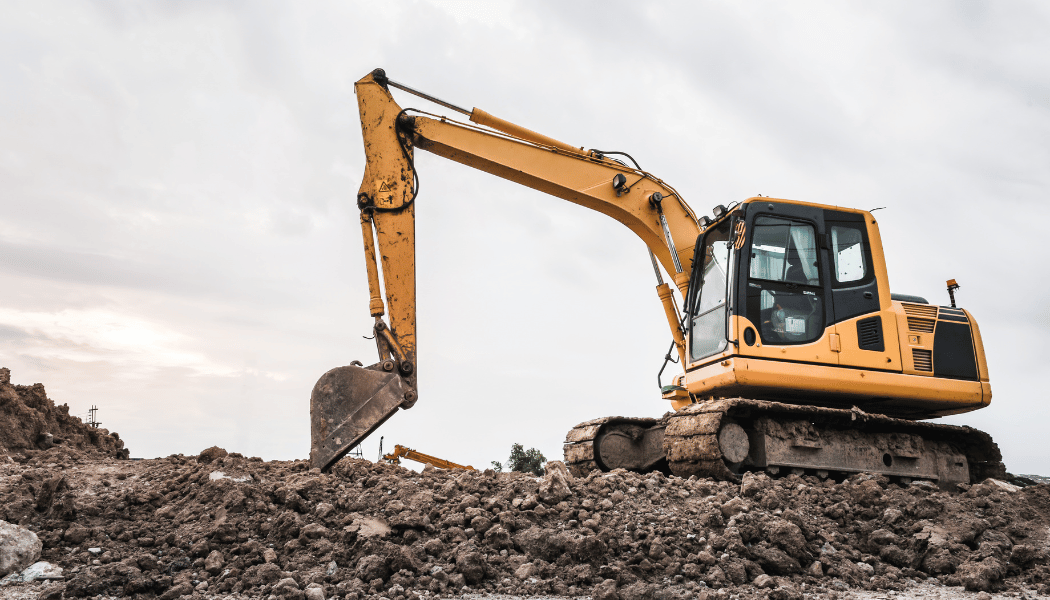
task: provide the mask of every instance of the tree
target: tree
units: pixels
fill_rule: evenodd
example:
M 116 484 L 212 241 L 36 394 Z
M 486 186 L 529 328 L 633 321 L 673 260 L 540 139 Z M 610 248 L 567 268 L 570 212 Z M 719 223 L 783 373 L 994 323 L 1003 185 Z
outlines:
M 534 448 L 525 451 L 521 444 L 515 443 L 512 446 L 510 456 L 507 462 L 507 468 L 511 471 L 531 473 L 538 476 L 543 475 L 544 471 L 543 466 L 547 461 L 540 451 Z M 498 472 L 502 472 L 504 468 L 503 464 L 497 461 L 492 461 L 493 468 Z

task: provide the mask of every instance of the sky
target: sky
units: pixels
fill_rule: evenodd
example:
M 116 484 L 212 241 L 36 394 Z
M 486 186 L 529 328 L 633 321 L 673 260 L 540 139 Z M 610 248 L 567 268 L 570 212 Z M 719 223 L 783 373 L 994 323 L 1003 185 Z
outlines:
M 476 107 L 574 145 L 629 152 L 644 167 L 675 187 L 698 214 L 757 194 L 865 209 L 877 209 L 892 289 L 946 305 L 945 279 L 959 280 L 958 302 L 978 319 L 987 353 L 994 397 L 989 408 L 942 420 L 986 430 L 998 441 L 1010 472 L 1050 474 L 1050 447 L 1044 442 L 1050 411 L 1044 378 L 1050 358 L 1050 280 L 1041 225 L 1050 217 L 1050 5 L 1038 2 L 499 2 L 448 1 L 332 2 L 0 2 L 0 360 L 17 384 L 44 383 L 50 397 L 82 417 L 94 405 L 103 427 L 119 432 L 134 458 L 198 453 L 211 445 L 269 460 L 309 457 L 309 394 L 316 380 L 331 367 L 376 360 L 355 198 L 365 163 L 352 83 L 378 66 L 396 80 L 463 107 Z M 660 417 L 670 406 L 658 396 L 657 375 L 670 340 L 645 245 L 623 226 L 602 215 L 419 151 L 420 194 L 417 203 L 419 402 L 395 416 L 362 445 L 367 459 L 397 444 L 478 468 L 506 459 L 513 442 L 560 460 L 565 432 L 579 422 L 607 415 Z M 401 106 L 448 112 L 395 90 Z

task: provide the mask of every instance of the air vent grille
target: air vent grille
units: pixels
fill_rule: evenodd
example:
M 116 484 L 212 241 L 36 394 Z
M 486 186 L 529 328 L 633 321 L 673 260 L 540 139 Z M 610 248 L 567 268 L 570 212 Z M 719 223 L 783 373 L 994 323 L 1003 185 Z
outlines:
M 908 328 L 910 331 L 922 333 L 934 333 L 935 321 L 931 319 L 908 317 L 907 320 L 908 324 Z
M 909 303 L 901 303 L 907 315 L 932 319 L 937 319 L 938 310 L 937 306 L 915 304 Z
M 915 370 L 919 371 L 932 372 L 932 351 L 929 350 L 912 348 Z
M 883 352 L 884 348 L 880 317 L 871 317 L 873 318 L 864 319 L 857 322 L 858 344 L 860 349 L 878 351 Z

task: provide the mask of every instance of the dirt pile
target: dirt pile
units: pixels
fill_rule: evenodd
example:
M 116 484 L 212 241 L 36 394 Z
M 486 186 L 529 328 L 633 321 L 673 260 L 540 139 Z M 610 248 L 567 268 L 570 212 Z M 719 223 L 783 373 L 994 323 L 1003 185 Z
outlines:
M 128 453 L 116 432 L 111 433 L 106 429 L 90 427 L 79 418 L 70 415 L 67 403 L 57 407 L 47 396 L 43 385 L 39 383 L 29 386 L 11 384 L 11 374 L 9 369 L 0 367 L 0 461 L 5 455 L 20 462 L 29 461 L 34 453 L 57 446 L 64 451 L 58 454 L 99 453 L 117 458 L 128 458 Z
M 1050 484 L 1021 489 L 991 480 L 950 494 L 925 483 L 901 487 L 882 478 L 860 475 L 839 483 L 809 477 L 748 475 L 741 484 L 615 472 L 573 479 L 558 465 L 544 479 L 513 473 L 443 471 L 430 468 L 421 473 L 361 460 L 343 460 L 330 475 L 309 469 L 307 462 L 266 462 L 211 447 L 199 457 L 176 456 L 148 461 L 76 461 L 42 452 L 28 465 L 0 465 L 0 518 L 32 528 L 45 544 L 42 558 L 66 568 L 67 581 L 49 587 L 47 597 L 86 597 L 100 594 L 174 598 L 190 594 L 301 599 L 382 597 L 395 598 L 458 594 L 465 588 L 486 593 L 590 595 L 596 598 L 795 598 L 850 589 L 894 590 L 932 579 L 974 590 L 1020 589 L 1050 592 Z M 65 474 L 63 485 L 50 492 L 57 473 Z

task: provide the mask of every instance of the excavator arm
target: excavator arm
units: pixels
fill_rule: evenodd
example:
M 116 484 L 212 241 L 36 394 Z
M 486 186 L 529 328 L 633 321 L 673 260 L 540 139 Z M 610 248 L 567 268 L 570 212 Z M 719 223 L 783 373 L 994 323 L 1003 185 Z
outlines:
M 383 456 L 383 459 L 393 463 L 398 464 L 401 458 L 405 458 L 417 462 L 424 464 L 428 464 L 434 467 L 445 469 L 456 469 L 474 471 L 473 467 L 468 465 L 466 466 L 425 454 L 400 445 L 396 445 L 394 452 Z
M 680 358 L 685 356 L 684 338 L 671 287 L 662 281 L 661 266 L 685 298 L 695 243 L 701 227 L 696 216 L 673 188 L 650 173 L 610 157 L 616 153 L 577 148 L 493 116 L 477 108 L 467 111 L 389 80 L 382 70 L 376 70 L 355 83 L 367 164 L 357 199 L 360 212 L 370 299 L 379 361 L 367 367 L 356 364 L 331 370 L 318 381 L 311 396 L 312 464 L 325 470 L 401 408 L 410 408 L 417 400 L 415 226 L 414 204 L 418 188 L 413 157 L 418 148 L 608 215 L 623 224 L 641 238 L 649 248 L 658 280 L 657 288 Z M 470 123 L 399 107 L 389 91 L 393 86 L 469 116 Z

